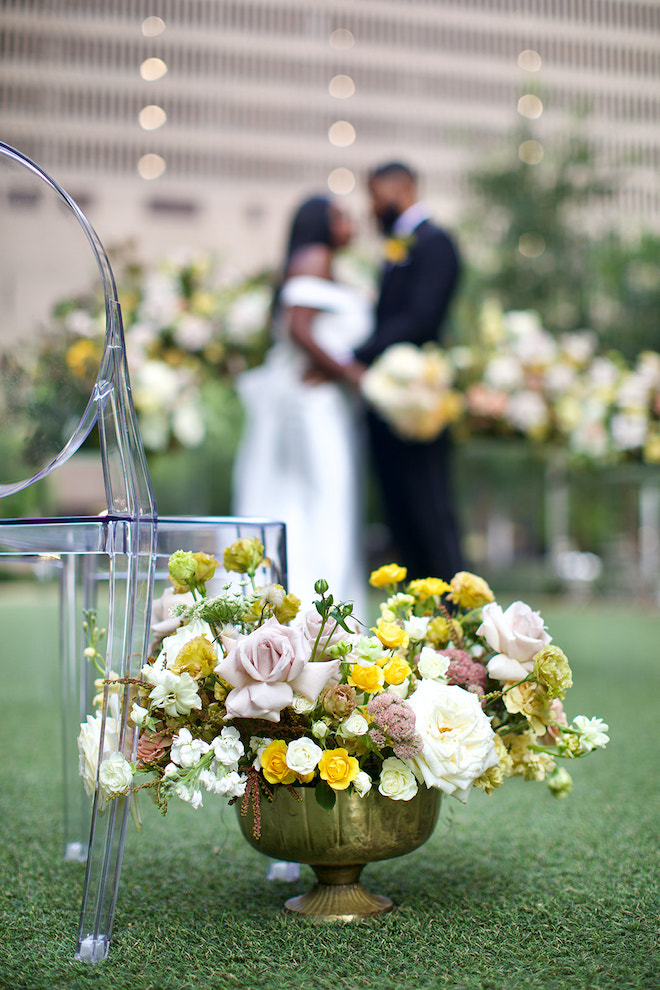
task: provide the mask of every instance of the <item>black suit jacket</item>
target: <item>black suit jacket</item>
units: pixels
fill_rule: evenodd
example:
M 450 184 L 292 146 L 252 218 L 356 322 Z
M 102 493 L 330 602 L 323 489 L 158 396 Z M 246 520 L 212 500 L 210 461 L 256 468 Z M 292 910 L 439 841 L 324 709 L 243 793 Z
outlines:
M 446 314 L 459 274 L 459 260 L 456 248 L 449 236 L 432 222 L 425 220 L 413 231 L 407 258 L 401 264 L 387 266 L 383 274 L 380 295 L 376 309 L 376 325 L 371 337 L 355 351 L 356 358 L 368 366 L 393 343 L 410 342 L 417 345 L 438 340 L 440 326 Z

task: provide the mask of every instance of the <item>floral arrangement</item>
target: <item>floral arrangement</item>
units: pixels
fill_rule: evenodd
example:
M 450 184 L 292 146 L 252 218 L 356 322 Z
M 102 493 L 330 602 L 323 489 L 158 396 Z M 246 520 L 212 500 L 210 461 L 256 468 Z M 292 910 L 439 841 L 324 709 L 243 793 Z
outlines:
M 245 278 L 232 267 L 217 267 L 208 253 L 183 250 L 172 253 L 150 269 L 121 254 L 115 259 L 133 396 L 144 446 L 151 451 L 163 451 L 177 445 L 196 449 L 204 440 L 206 429 L 204 410 L 208 391 L 250 366 L 260 362 L 267 346 L 267 330 L 272 291 L 268 274 Z M 45 409 L 59 409 L 60 420 L 52 425 L 65 436 L 70 424 L 85 408 L 99 365 L 104 342 L 105 318 L 103 299 L 91 295 L 60 300 L 53 309 L 51 333 L 45 338 L 42 352 L 36 356 L 36 377 Z M 61 397 L 69 394 L 76 407 L 64 408 Z M 49 391 L 56 390 L 57 403 Z
M 462 400 L 459 392 L 451 388 L 455 375 L 455 369 L 439 347 L 430 344 L 420 349 L 409 343 L 391 345 L 368 369 L 361 379 L 362 394 L 375 410 L 389 422 L 397 433 L 404 438 L 420 441 L 431 441 L 448 425 L 458 418 L 462 410 Z
M 557 763 L 585 756 L 608 742 L 608 726 L 599 718 L 575 717 L 569 725 L 562 703 L 573 679 L 566 655 L 552 641 L 539 614 L 520 601 L 503 610 L 482 578 L 463 571 L 448 582 L 433 578 L 406 582 L 406 570 L 394 564 L 377 569 L 369 581 L 385 595 L 375 627 L 364 631 L 353 615 L 352 604 L 335 601 L 324 580 L 317 581 L 314 607 L 301 611 L 299 600 L 278 585 L 254 586 L 264 547 L 256 539 L 241 539 L 225 551 L 224 570 L 243 575 L 242 584 L 225 585 L 218 596 L 206 593 L 218 563 L 208 554 L 177 551 L 168 564 L 173 588 L 155 610 L 154 647 L 138 681 L 108 678 L 109 708 L 99 778 L 102 802 L 147 787 L 164 813 L 172 797 L 199 807 L 206 791 L 254 808 L 255 828 L 259 829 L 259 797 L 271 799 L 279 786 L 300 796 L 300 788 L 313 788 L 320 806 L 331 809 L 339 792 L 349 790 L 363 797 L 372 787 L 394 801 L 409 801 L 421 787 L 435 787 L 465 803 L 474 787 L 490 794 L 512 776 L 547 783 L 554 795 L 564 796 L 572 789 L 570 774 Z M 80 771 L 90 795 L 94 790 L 101 722 L 100 711 L 80 727 Z M 120 685 L 130 683 L 130 718 L 140 736 L 133 760 L 116 750 Z M 99 631 L 88 621 L 88 656 L 99 662 Z

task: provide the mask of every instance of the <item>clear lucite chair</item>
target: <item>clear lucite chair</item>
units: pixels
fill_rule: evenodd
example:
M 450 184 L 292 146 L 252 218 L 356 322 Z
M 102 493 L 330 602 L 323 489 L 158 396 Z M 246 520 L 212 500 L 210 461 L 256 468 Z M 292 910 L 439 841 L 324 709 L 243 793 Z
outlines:
M 106 957 L 109 948 L 124 845 L 129 824 L 129 797 L 101 804 L 96 766 L 96 792 L 90 806 L 79 777 L 76 741 L 81 720 L 93 712 L 96 674 L 85 658 L 84 611 L 93 608 L 105 629 L 105 676 L 138 677 L 148 649 L 154 580 L 166 579 L 169 554 L 179 548 L 213 552 L 221 561 L 224 548 L 240 536 L 260 536 L 271 561 L 260 577 L 286 584 L 284 526 L 267 521 L 209 518 L 159 518 L 131 397 L 120 309 L 110 264 L 98 237 L 77 205 L 51 177 L 18 151 L 0 142 L 0 506 L 9 511 L 0 515 L 0 569 L 16 567 L 41 576 L 54 572 L 59 580 L 59 631 L 53 630 L 54 651 L 61 656 L 64 741 L 65 857 L 86 863 L 76 958 L 94 963 Z M 48 516 L 48 482 L 94 436 L 104 500 L 100 516 Z M 128 685 L 120 695 L 118 748 L 131 760 L 137 745 L 137 733 L 128 718 Z M 105 303 L 105 320 L 102 327 L 90 326 L 76 300 L 91 290 Z M 106 733 L 109 698 L 107 684 L 102 690 L 101 741 Z M 53 314 L 53 306 L 64 298 L 72 300 Z M 64 353 L 60 348 L 63 326 L 68 336 Z

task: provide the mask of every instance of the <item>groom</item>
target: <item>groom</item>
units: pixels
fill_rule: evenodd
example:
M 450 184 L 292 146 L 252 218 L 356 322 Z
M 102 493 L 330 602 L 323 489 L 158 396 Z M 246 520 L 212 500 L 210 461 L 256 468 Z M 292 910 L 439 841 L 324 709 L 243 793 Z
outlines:
M 375 328 L 370 338 L 354 352 L 355 361 L 346 367 L 346 377 L 357 384 L 365 368 L 393 343 L 408 342 L 419 345 L 436 340 L 456 286 L 459 270 L 457 251 L 447 233 L 431 222 L 427 208 L 417 198 L 417 175 L 405 164 L 393 162 L 374 169 L 370 174 L 368 184 L 373 214 L 385 237 L 385 262 L 375 314 Z M 429 444 L 400 439 L 373 411 L 368 413 L 368 423 L 373 460 L 382 495 L 387 522 L 399 557 L 398 562 L 407 567 L 409 579 L 433 576 L 448 580 L 462 567 L 457 528 L 451 504 L 449 480 L 449 438 L 445 432 Z

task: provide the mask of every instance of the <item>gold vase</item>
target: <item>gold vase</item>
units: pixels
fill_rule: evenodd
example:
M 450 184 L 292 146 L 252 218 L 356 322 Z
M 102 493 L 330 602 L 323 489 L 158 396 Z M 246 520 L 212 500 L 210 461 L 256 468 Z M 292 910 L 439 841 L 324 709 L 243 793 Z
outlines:
M 309 864 L 317 875 L 317 882 L 308 893 L 286 900 L 285 909 L 325 921 L 349 921 L 381 914 L 394 908 L 390 898 L 368 892 L 360 883 L 360 874 L 365 864 L 406 854 L 422 845 L 432 834 L 440 812 L 441 794 L 440 790 L 421 787 L 411 801 L 395 801 L 385 797 L 374 788 L 364 798 L 340 790 L 333 811 L 325 811 L 316 803 L 313 788 L 300 787 L 301 803 L 285 787 L 277 787 L 272 804 L 262 795 L 260 799 L 261 829 L 259 839 L 254 839 L 252 807 L 244 817 L 237 803 L 240 827 L 245 839 L 258 851 L 275 859 Z

